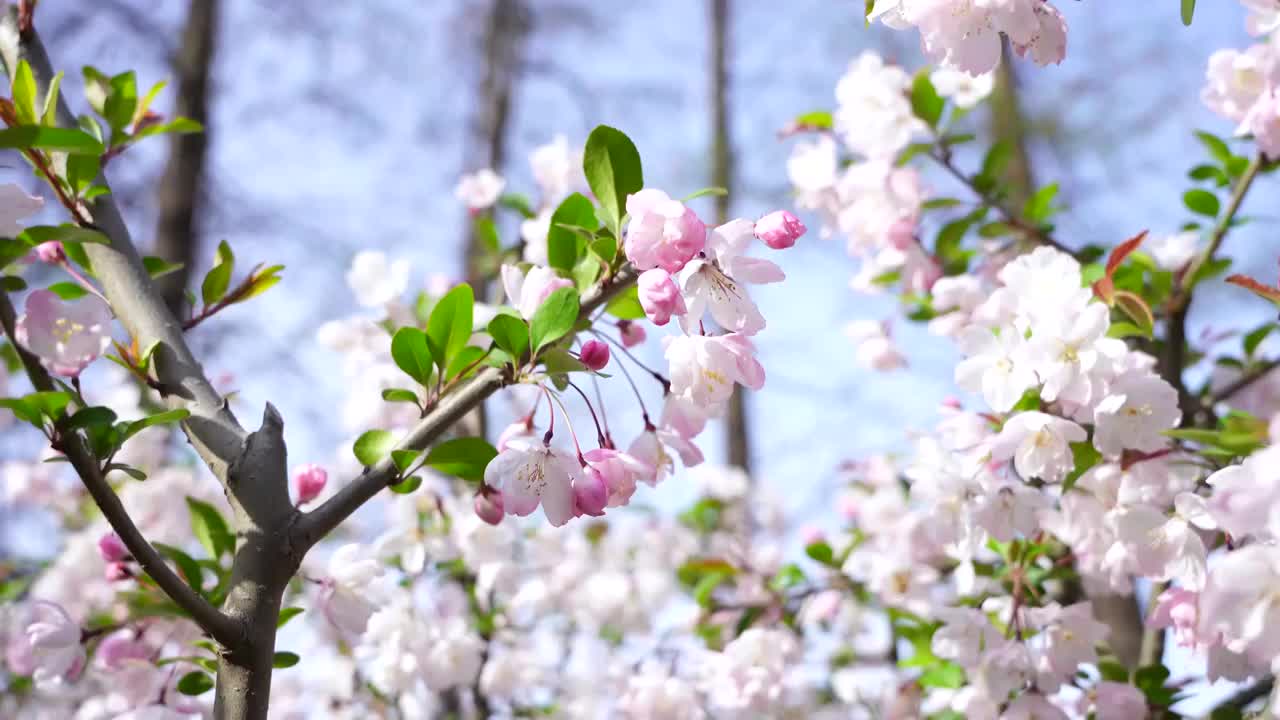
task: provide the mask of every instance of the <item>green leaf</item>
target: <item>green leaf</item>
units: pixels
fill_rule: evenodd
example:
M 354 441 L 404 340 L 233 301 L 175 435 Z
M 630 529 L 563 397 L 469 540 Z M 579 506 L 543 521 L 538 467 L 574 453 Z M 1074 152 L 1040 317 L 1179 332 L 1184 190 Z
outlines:
M 726 188 L 714 186 L 702 188 L 682 198 L 681 202 L 686 203 L 694 199 L 706 196 L 710 196 L 723 197 L 729 194 Z
M 433 308 L 428 322 L 427 333 L 428 346 L 440 371 L 444 372 L 450 362 L 467 343 L 473 331 L 473 318 L 474 296 L 472 288 L 465 283 L 455 287 L 443 296 Z
M 965 672 L 958 664 L 948 661 L 933 666 L 924 671 L 918 681 L 922 687 L 931 688 L 943 688 L 954 689 L 962 687 L 965 682 Z
M 1196 0 L 1182 0 L 1181 5 L 1181 20 L 1185 26 L 1190 26 L 1193 20 L 1196 4 Z
M 234 554 L 235 538 L 218 510 L 209 504 L 187 496 L 193 534 L 213 559 L 218 560 L 225 554 L 229 555 Z
M 616 256 L 618 247 L 616 238 L 606 235 L 596 239 L 590 244 L 591 251 L 606 263 L 611 264 Z
M 77 283 L 69 281 L 64 281 L 50 285 L 47 289 L 63 300 L 76 300 L 88 295 L 88 290 Z
M 780 568 L 770 581 L 769 586 L 776 591 L 780 592 L 803 584 L 806 580 L 805 574 L 799 566 L 793 563 L 788 563 Z
M 184 695 L 197 696 L 202 694 L 214 688 L 214 681 L 207 673 L 200 671 L 191 671 L 183 676 L 178 682 L 176 686 L 177 690 Z
M 469 345 L 462 348 L 454 357 L 446 371 L 445 380 L 452 380 L 460 375 L 465 371 L 471 372 L 479 364 L 479 360 L 486 354 L 485 350 L 477 346 Z
M 579 290 L 584 292 L 595 283 L 602 269 L 601 261 L 592 254 L 583 255 L 571 272 L 575 285 Z
M 406 472 L 421 455 L 421 452 L 413 449 L 396 449 L 391 451 L 392 462 L 400 473 Z
M 274 653 L 273 660 L 273 668 L 280 669 L 292 667 L 298 664 L 300 660 L 300 656 L 292 652 L 282 651 Z
M 911 102 L 913 111 L 916 116 L 927 123 L 931 127 L 936 127 L 945 107 L 945 101 L 938 93 L 931 81 L 928 70 L 922 70 L 916 74 L 913 82 L 911 94 Z
M 498 314 L 490 321 L 487 330 L 497 347 L 517 359 L 521 358 L 528 350 L 529 342 L 529 326 L 521 319 L 512 315 Z
M 16 276 L 0 276 L 0 291 L 7 292 L 20 292 L 27 289 L 28 285 L 23 278 Z
M 731 573 L 717 572 L 711 572 L 702 576 L 693 590 L 693 598 L 698 605 L 705 608 L 710 607 L 712 603 L 712 594 L 717 587 L 732 577 Z
M 415 327 L 402 327 L 397 330 L 392 339 L 391 346 L 391 353 L 393 360 L 398 367 L 421 385 L 429 385 L 433 372 L 433 361 L 425 332 Z M 412 400 L 417 401 L 416 394 Z
M 1211 156 L 1224 166 L 1228 164 L 1234 155 L 1229 148 L 1225 141 L 1210 133 L 1203 131 L 1195 131 L 1195 136 L 1205 147 Z
M 1220 209 L 1220 202 L 1217 196 L 1211 192 L 1199 188 L 1186 191 L 1183 196 L 1184 205 L 1192 212 L 1209 217 L 1216 217 Z
M 611 127 L 601 125 L 596 127 L 589 136 L 584 149 L 583 168 L 589 186 L 601 205 L 602 219 L 614 231 L 615 237 L 620 237 L 620 228 L 627 197 L 641 190 L 644 186 L 640 155 L 631 140 L 622 132 Z
M 572 330 L 577 321 L 579 310 L 579 297 L 576 288 L 558 288 L 545 300 L 535 313 L 530 324 L 531 342 L 535 353 L 539 351 L 546 345 L 558 340 Z
M 34 125 L 39 124 L 36 106 L 36 99 L 37 89 L 32 70 L 25 57 L 19 61 L 17 69 L 12 80 L 12 98 L 18 121 L 23 125 Z
M 1088 441 L 1072 442 L 1070 446 L 1073 457 L 1073 469 L 1065 478 L 1063 484 L 1063 493 L 1071 490 L 1082 475 L 1101 461 L 1102 457 L 1100 452 Z
M 190 412 L 183 408 L 177 408 L 159 413 L 128 423 L 122 441 L 131 437 L 149 427 L 182 421 L 189 417 Z
M 152 278 L 157 278 L 181 270 L 184 266 L 180 263 L 173 263 L 158 257 L 152 256 L 147 256 L 142 259 L 144 267 Z
M 41 416 L 56 422 L 65 414 L 65 410 L 72 400 L 71 394 L 67 392 L 51 391 L 43 391 L 26 395 L 23 399 Z
M 304 613 L 304 609 L 300 607 L 286 607 L 281 610 L 277 622 L 277 628 L 281 628 L 294 618 Z
M 108 244 L 109 240 L 104 234 L 99 231 L 70 224 L 63 224 L 56 226 L 30 226 L 24 229 L 18 236 L 19 240 L 32 246 L 40 245 L 46 242 L 57 241 L 63 242 Z
M 818 562 L 824 565 L 831 565 L 834 561 L 834 552 L 830 544 L 824 541 L 819 541 L 806 545 L 805 551 L 808 556 Z
M 1112 682 L 1129 683 L 1129 671 L 1123 664 L 1111 659 L 1102 659 L 1098 664 L 1099 673 L 1103 680 Z
M 1253 356 L 1258 347 L 1272 331 L 1277 329 L 1276 323 L 1267 323 L 1246 334 L 1243 339 L 1243 348 L 1247 356 Z
M 410 390 L 401 388 L 392 388 L 388 389 L 384 389 L 381 394 L 382 399 L 387 402 L 404 402 L 418 404 L 419 400 L 418 395 L 414 392 Z
M 355 456 L 365 467 L 375 465 L 387 456 L 396 443 L 396 439 L 392 433 L 385 430 L 376 429 L 365 432 L 356 440 L 353 450 Z
M 499 206 L 516 211 L 526 219 L 531 219 L 536 217 L 537 213 L 528 197 L 524 195 L 516 193 L 506 193 L 501 196 L 497 202 Z
M 428 452 L 425 464 L 439 472 L 475 483 L 482 482 L 485 468 L 498 453 L 496 449 L 481 437 L 462 437 L 443 442 L 435 446 Z
M 41 114 L 41 124 L 48 126 L 52 126 L 56 125 L 56 117 L 57 103 L 60 93 L 60 87 L 64 74 L 60 70 L 52 79 L 47 89 Z
M 400 494 L 409 494 L 417 490 L 422 485 L 422 478 L 416 475 L 394 484 L 390 485 L 389 488 L 393 493 Z
M 116 413 L 107 407 L 96 406 L 79 409 L 63 425 L 63 429 L 80 429 L 103 425 L 112 425 L 117 419 Z
M 980 176 L 987 178 L 990 182 L 994 183 L 1004 171 L 1012 157 L 1013 149 L 1012 145 L 1004 140 L 993 145 L 985 156 Z
M 566 350 L 559 348 L 553 348 L 542 354 L 539 358 L 548 374 L 553 375 L 575 372 L 584 372 L 588 370 L 585 365 Z
M 621 320 L 637 320 L 645 318 L 645 312 L 638 298 L 638 290 L 633 284 L 614 297 L 606 306 L 607 313 Z
M 1044 222 L 1052 216 L 1054 209 L 1052 205 L 1059 192 L 1059 184 L 1055 182 L 1042 187 L 1024 203 L 1023 212 L 1024 217 L 1031 222 L 1038 223 Z
M 153 546 L 162 554 L 173 561 L 189 585 L 198 592 L 202 592 L 203 576 L 199 564 L 189 555 L 180 549 L 166 544 L 152 542 Z
M 35 149 L 76 154 L 100 155 L 106 150 L 99 140 L 81 130 L 56 127 L 26 125 L 0 130 L 0 148 L 16 149 L 20 150 Z
M 481 242 L 483 246 L 493 253 L 497 253 L 501 248 L 501 244 L 497 227 L 492 218 L 487 216 L 480 216 L 475 218 L 474 223 L 474 232 L 476 236 Z
M 205 277 L 201 286 L 202 300 L 206 306 L 213 305 L 224 297 L 229 286 L 234 266 L 234 254 L 225 240 L 219 243 L 215 264 Z
M 17 239 L 5 238 L 0 237 L 0 270 L 4 269 L 14 262 L 28 255 L 32 249 L 30 245 Z
M 833 114 L 829 111 L 818 110 L 804 113 L 796 117 L 793 122 L 799 127 L 804 129 L 821 130 L 831 130 L 834 126 Z
M 580 193 L 572 193 L 553 212 L 547 238 L 548 265 L 568 272 L 574 267 L 585 246 L 585 240 L 578 234 L 566 227 L 578 227 L 594 233 L 599 224 L 594 212 L 594 208 L 590 200 Z
M 114 132 L 123 130 L 132 124 L 138 103 L 136 76 L 133 71 L 127 71 L 111 78 L 109 92 L 105 102 L 102 115 Z

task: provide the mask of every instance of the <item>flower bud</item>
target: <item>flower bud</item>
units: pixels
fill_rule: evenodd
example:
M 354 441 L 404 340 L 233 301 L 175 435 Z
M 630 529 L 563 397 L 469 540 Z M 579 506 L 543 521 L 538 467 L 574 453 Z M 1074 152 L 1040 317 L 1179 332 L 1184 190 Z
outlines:
M 673 315 L 680 315 L 686 312 L 684 300 L 669 273 L 662 269 L 655 268 L 642 273 L 637 280 L 638 294 L 640 302 L 647 316 L 655 325 L 662 326 L 668 323 Z
M 65 251 L 62 245 L 59 241 L 50 241 L 41 244 L 36 247 L 34 251 L 37 258 L 42 262 L 49 264 L 56 264 L 66 259 Z
M 122 562 L 110 562 L 105 566 L 104 575 L 105 579 L 110 582 L 115 582 L 130 579 L 133 575 L 128 566 Z
M 807 230 L 806 226 L 794 215 L 790 212 L 785 210 L 777 210 L 761 218 L 755 225 L 755 235 L 769 247 L 777 250 L 789 248 L 795 245 L 797 239 L 805 234 Z
M 610 359 L 610 348 L 604 343 L 597 340 L 591 340 L 584 343 L 579 354 L 579 358 L 584 365 L 590 369 L 597 372 L 603 369 L 608 363 Z
M 113 532 L 110 532 L 103 535 L 98 542 L 98 546 L 101 556 L 106 563 L 115 563 L 120 562 L 129 556 L 129 552 L 119 535 Z
M 313 501 L 323 491 L 327 482 L 327 471 L 322 467 L 316 464 L 304 464 L 295 469 L 293 478 L 295 493 L 299 505 Z
M 626 320 L 618 321 L 618 327 L 624 348 L 631 348 L 645 341 L 647 334 L 643 327 L 637 323 Z
M 608 500 L 609 490 L 605 477 L 596 469 L 589 465 L 584 467 L 580 482 L 575 482 L 573 486 L 574 506 L 577 513 L 594 516 L 602 516 Z
M 485 487 L 475 495 L 473 504 L 476 515 L 485 522 L 491 525 L 497 525 L 502 521 L 504 512 L 502 492 L 491 488 Z

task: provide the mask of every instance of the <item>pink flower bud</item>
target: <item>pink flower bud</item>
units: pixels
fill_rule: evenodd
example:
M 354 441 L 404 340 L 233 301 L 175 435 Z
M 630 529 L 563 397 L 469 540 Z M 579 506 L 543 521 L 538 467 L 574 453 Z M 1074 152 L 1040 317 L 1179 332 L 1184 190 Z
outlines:
M 111 562 L 106 565 L 104 572 L 105 579 L 110 582 L 115 582 L 125 580 L 132 577 L 132 573 L 127 565 L 122 562 Z
M 645 341 L 647 334 L 643 327 L 637 323 L 631 321 L 623 320 L 618 322 L 618 327 L 623 345 L 627 348 L 631 348 Z
M 473 505 L 476 515 L 483 521 L 491 525 L 497 525 L 502 521 L 504 513 L 503 497 L 500 491 L 485 486 L 474 497 Z
M 682 315 L 687 311 L 684 300 L 671 276 L 666 270 L 656 268 L 643 272 L 637 280 L 639 300 L 647 316 L 655 325 L 662 326 L 670 321 L 672 315 Z
M 327 471 L 322 467 L 316 464 L 304 464 L 295 469 L 293 478 L 295 492 L 298 504 L 304 504 L 312 501 L 323 491 L 327 482 Z
M 101 556 L 105 562 L 113 563 L 122 561 L 129 556 L 129 552 L 122 540 L 115 532 L 110 532 L 103 535 L 98 542 L 98 546 Z
M 66 259 L 64 248 L 59 241 L 49 241 L 39 245 L 34 250 L 35 254 L 40 261 L 49 264 L 56 264 Z
M 585 343 L 580 351 L 579 358 L 583 364 L 593 371 L 600 371 L 607 365 L 610 359 L 610 348 L 604 343 L 597 340 L 590 340 Z
M 849 521 L 855 521 L 859 515 L 859 498 L 850 492 L 841 496 L 838 502 L 838 510 L 842 517 Z
M 805 546 L 817 544 L 825 541 L 825 535 L 822 529 L 814 526 L 806 526 L 799 531 L 803 542 Z
M 905 250 L 915 244 L 915 235 L 918 225 L 914 219 L 904 218 L 896 221 L 889 227 L 886 238 L 889 245 L 894 248 L 901 250 Z
M 794 215 L 790 212 L 785 210 L 777 210 L 761 218 L 755 225 L 755 235 L 769 247 L 777 250 L 789 248 L 795 245 L 797 239 L 805 234 L 807 230 L 806 226 Z
M 605 477 L 596 469 L 589 465 L 584 467 L 583 472 L 578 481 L 573 483 L 574 506 L 576 513 L 594 516 L 603 516 L 609 495 L 609 489 Z

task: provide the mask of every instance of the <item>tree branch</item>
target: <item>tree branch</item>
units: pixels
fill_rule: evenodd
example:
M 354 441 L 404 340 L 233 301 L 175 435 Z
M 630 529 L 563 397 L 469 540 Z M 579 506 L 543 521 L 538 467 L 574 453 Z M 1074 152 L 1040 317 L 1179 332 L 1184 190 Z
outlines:
M 1197 274 L 1205 265 L 1211 261 L 1223 242 L 1253 182 L 1257 176 L 1264 162 L 1263 154 L 1259 152 L 1252 160 L 1236 184 L 1224 213 L 1216 224 L 1207 247 L 1188 267 L 1182 275 L 1183 282 L 1194 282 Z M 1190 288 L 1184 288 L 1178 295 L 1178 299 L 1184 306 L 1190 303 Z
M 330 532 L 376 494 L 397 480 L 399 472 L 389 456 L 362 474 L 314 510 L 304 515 L 293 528 L 292 544 L 304 552 Z M 509 382 L 502 371 L 496 368 L 487 368 L 456 390 L 444 396 L 434 410 L 424 418 L 396 445 L 396 449 L 424 450 L 461 419 Z M 636 274 L 628 265 L 581 299 L 579 319 L 588 319 L 593 312 L 635 281 Z
M 111 193 L 98 196 L 86 209 L 95 227 L 108 237 L 109 244 L 85 244 L 85 250 L 114 312 L 140 346 L 146 348 L 157 342 L 154 358 L 158 381 L 171 393 L 165 398 L 172 407 L 185 407 L 191 414 L 182 427 L 198 453 L 225 487 L 228 467 L 240 453 L 246 433 L 204 375 L 201 367 L 185 342 L 181 325 L 169 311 L 143 265 Z M 12 6 L 0 16 L 0 57 L 10 77 L 21 59 L 27 60 L 37 83 L 37 97 L 43 97 L 54 74 L 49 57 L 36 32 L 21 33 L 16 8 Z M 59 126 L 75 128 L 78 122 L 61 95 L 57 104 L 57 118 Z M 105 176 L 100 176 L 95 183 L 107 186 Z
M 138 529 L 117 495 L 103 475 L 99 461 L 75 432 L 61 435 L 56 448 L 62 451 L 75 469 L 95 502 L 113 529 L 118 534 L 133 557 L 162 590 L 208 634 L 224 645 L 238 643 L 241 639 L 240 626 L 209 603 L 174 572 Z M 38 359 L 23 348 L 15 339 L 16 312 L 6 293 L 0 293 L 0 325 L 17 352 L 34 387 L 40 391 L 55 391 L 59 389 Z
M 1254 367 L 1212 394 L 1209 399 L 1210 404 L 1214 404 L 1228 400 L 1234 395 L 1265 376 L 1280 366 L 1280 359 L 1267 361 Z

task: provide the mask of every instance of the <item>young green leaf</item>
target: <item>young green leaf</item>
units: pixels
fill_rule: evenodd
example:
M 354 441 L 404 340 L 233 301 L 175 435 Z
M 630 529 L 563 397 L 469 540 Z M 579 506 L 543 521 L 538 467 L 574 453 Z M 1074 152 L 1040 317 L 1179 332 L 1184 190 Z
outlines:
M 279 615 L 277 623 L 277 628 L 281 628 L 291 620 L 299 615 L 303 614 L 306 611 L 300 607 L 287 607 L 282 609 Z
M 945 101 L 939 94 L 932 83 L 928 70 L 921 70 L 914 78 L 911 94 L 911 101 L 913 113 L 931 127 L 936 127 L 945 107 Z
M 1185 26 L 1190 26 L 1193 20 L 1196 4 L 1196 0 L 1182 0 L 1181 5 L 1181 20 Z
M 591 201 L 580 193 L 573 193 L 566 198 L 553 213 L 547 237 L 548 262 L 551 267 L 567 271 L 574 267 L 586 243 L 581 236 L 566 227 L 577 227 L 594 232 L 599 225 Z
M 633 285 L 616 295 L 606 306 L 607 313 L 621 320 L 638 320 L 645 318 L 645 312 L 639 301 L 637 288 Z
M 101 141 L 81 130 L 56 127 L 38 126 L 31 125 L 7 128 L 0 131 L 0 148 L 24 150 L 35 149 L 76 154 L 84 154 L 101 155 L 105 149 Z
M 409 494 L 417 490 L 422 485 L 422 478 L 416 475 L 394 484 L 390 485 L 389 488 L 394 494 Z
M 391 432 L 384 430 L 369 430 L 361 435 L 355 442 L 353 450 L 355 457 L 365 466 L 373 466 L 385 458 L 396 443 L 396 439 Z
M 561 288 L 556 290 L 543 302 L 534 315 L 530 324 L 532 345 L 535 353 L 539 351 L 546 345 L 560 339 L 572 329 L 577 321 L 579 309 L 579 300 L 578 291 L 574 288 Z
M 214 687 L 214 681 L 207 673 L 200 671 L 191 671 L 180 678 L 176 686 L 178 692 L 190 696 L 198 696 L 210 690 Z
M 498 314 L 490 321 L 487 330 L 497 347 L 517 359 L 523 356 L 528 349 L 529 341 L 529 327 L 524 321 L 512 315 Z
M 122 131 L 132 124 L 138 103 L 136 76 L 133 71 L 127 71 L 111 78 L 109 82 L 109 93 L 104 104 L 103 115 L 112 129 L 117 132 Z
M 426 333 L 418 328 L 410 327 L 400 327 L 392 338 L 391 347 L 392 359 L 399 368 L 424 387 L 430 383 L 433 373 L 433 360 L 428 345 Z
M 470 285 L 462 284 L 455 287 L 443 296 L 432 309 L 427 328 L 428 346 L 441 373 L 446 370 L 450 362 L 467 343 L 472 333 L 473 327 L 474 294 Z
M 198 592 L 202 592 L 203 582 L 203 576 L 198 562 L 181 549 L 163 543 L 153 542 L 153 546 L 163 555 L 173 561 L 189 585 Z
M 273 660 L 273 668 L 280 669 L 292 667 L 298 664 L 300 660 L 300 656 L 292 652 L 282 651 L 274 653 Z
M 585 176 L 594 195 L 599 201 L 604 222 L 618 235 L 628 196 L 642 189 L 644 185 L 640 155 L 632 142 L 622 131 L 602 125 L 595 128 L 589 136 L 584 151 L 583 164 Z
M 234 553 L 235 545 L 235 538 L 218 510 L 209 504 L 188 496 L 187 501 L 189 509 L 193 534 L 205 549 L 209 556 L 216 561 L 225 554 L 230 555 Z
M 206 306 L 213 305 L 224 297 L 229 286 L 235 262 L 234 254 L 225 240 L 219 243 L 214 267 L 210 270 L 203 280 L 201 289 L 202 299 Z
M 122 441 L 135 435 L 146 428 L 185 420 L 191 413 L 184 408 L 178 408 L 159 413 L 128 423 L 125 429 Z
M 425 464 L 439 472 L 475 483 L 482 482 L 485 468 L 498 453 L 496 449 L 482 438 L 472 437 L 462 437 L 440 443 L 432 448 L 428 453 Z
M 151 256 L 147 256 L 142 259 L 144 268 L 153 279 L 161 277 L 177 271 L 183 268 L 183 263 L 172 263 L 167 261 L 162 258 Z
M 33 125 L 38 124 L 36 102 L 37 90 L 32 70 L 25 57 L 19 61 L 17 69 L 13 76 L 12 83 L 12 97 L 14 108 L 18 121 L 23 125 Z
M 1199 188 L 1186 191 L 1183 196 L 1184 205 L 1192 212 L 1209 217 L 1216 217 L 1220 209 L 1220 201 L 1216 195 L 1208 191 Z

